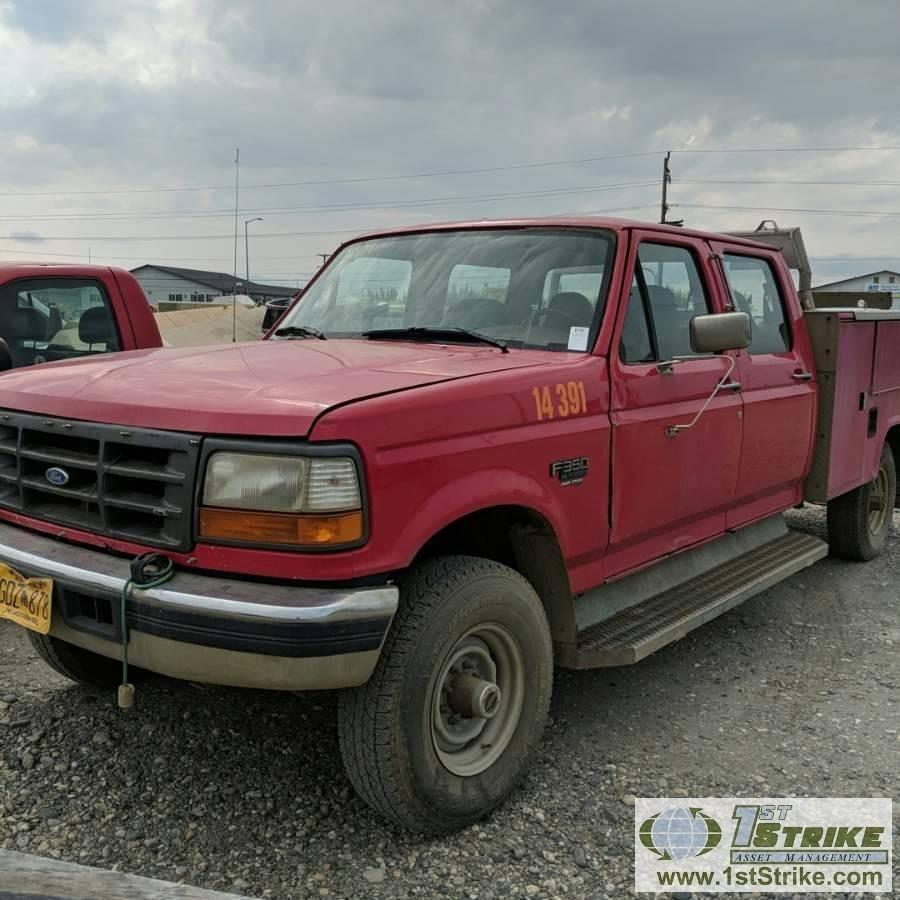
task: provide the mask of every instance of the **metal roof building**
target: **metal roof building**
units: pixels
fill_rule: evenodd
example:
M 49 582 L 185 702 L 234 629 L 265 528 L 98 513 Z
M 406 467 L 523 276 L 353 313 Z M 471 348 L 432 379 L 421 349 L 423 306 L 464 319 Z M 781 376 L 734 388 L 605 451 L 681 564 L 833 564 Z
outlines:
M 232 295 L 235 291 L 235 279 L 233 274 L 214 272 L 202 270 L 146 264 L 130 270 L 142 287 L 150 303 L 154 304 L 162 301 L 181 302 L 211 302 L 224 295 Z M 290 297 L 297 293 L 297 287 L 262 284 L 255 282 L 245 283 L 245 278 L 237 278 L 237 293 L 249 295 L 255 300 L 263 301 L 280 297 Z

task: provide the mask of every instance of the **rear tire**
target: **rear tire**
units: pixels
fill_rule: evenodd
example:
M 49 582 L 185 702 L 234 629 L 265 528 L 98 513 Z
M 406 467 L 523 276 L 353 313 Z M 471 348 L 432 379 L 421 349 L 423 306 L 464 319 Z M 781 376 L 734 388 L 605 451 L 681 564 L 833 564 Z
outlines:
M 884 444 L 878 473 L 873 481 L 828 502 L 827 521 L 830 548 L 833 555 L 849 560 L 868 561 L 880 555 L 886 544 L 892 521 L 893 510 L 896 502 L 897 484 L 895 462 L 891 446 Z
M 115 688 L 121 683 L 122 665 L 119 661 L 105 657 L 54 637 L 29 631 L 28 637 L 32 646 L 40 658 L 56 672 L 77 683 L 102 688 Z M 129 675 L 132 681 L 137 678 L 140 671 L 129 667 Z
M 494 561 L 457 555 L 428 561 L 410 572 L 401 587 L 401 603 L 370 682 L 342 694 L 339 710 L 339 739 L 346 772 L 360 796 L 387 819 L 416 832 L 436 834 L 458 830 L 482 818 L 505 799 L 524 775 L 543 734 L 552 689 L 553 659 L 550 632 L 541 602 L 531 585 L 516 572 Z M 481 713 L 472 712 L 476 695 Z

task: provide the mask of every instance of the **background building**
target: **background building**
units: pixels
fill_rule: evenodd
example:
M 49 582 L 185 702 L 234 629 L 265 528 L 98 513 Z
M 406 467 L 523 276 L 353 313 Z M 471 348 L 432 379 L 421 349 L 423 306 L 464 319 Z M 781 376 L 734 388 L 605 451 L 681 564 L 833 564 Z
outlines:
M 235 291 L 235 279 L 233 274 L 146 264 L 130 270 L 142 287 L 150 303 L 171 302 L 195 303 L 202 302 L 212 302 L 224 295 L 231 296 Z M 260 302 L 281 297 L 290 297 L 297 293 L 298 288 L 294 287 L 260 284 L 255 282 L 245 283 L 245 279 L 239 278 L 237 282 L 237 293 L 247 295 Z
M 826 293 L 855 294 L 863 295 L 874 293 L 890 294 L 895 307 L 900 305 L 900 273 L 892 270 L 880 270 L 869 273 L 820 285 L 814 287 L 814 294 Z

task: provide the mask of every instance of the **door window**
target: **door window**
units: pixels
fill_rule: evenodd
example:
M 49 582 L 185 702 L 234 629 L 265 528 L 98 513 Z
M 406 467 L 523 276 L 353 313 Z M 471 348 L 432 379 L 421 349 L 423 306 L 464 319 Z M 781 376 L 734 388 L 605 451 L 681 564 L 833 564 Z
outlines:
M 747 351 L 752 354 L 782 353 L 791 350 L 791 336 L 785 319 L 783 298 L 770 263 L 762 258 L 726 253 L 724 257 L 724 266 L 733 305 L 736 310 L 746 312 L 752 319 L 752 341 Z
M 11 283 L 0 288 L 0 335 L 8 344 L 15 367 L 120 350 L 121 346 L 115 320 L 107 295 L 99 283 L 90 279 L 29 279 Z
M 690 322 L 696 316 L 710 312 L 707 296 L 694 255 L 687 248 L 653 243 L 644 243 L 640 246 L 622 335 L 621 356 L 627 364 L 668 360 L 681 356 L 696 356 L 690 342 Z

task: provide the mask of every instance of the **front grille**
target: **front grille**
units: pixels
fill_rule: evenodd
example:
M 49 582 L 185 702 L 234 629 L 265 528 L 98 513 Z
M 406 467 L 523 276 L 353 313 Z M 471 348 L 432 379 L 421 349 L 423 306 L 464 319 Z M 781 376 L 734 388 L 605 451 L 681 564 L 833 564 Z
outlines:
M 195 435 L 71 421 L 11 412 L 0 412 L 0 507 L 36 518 L 75 527 L 83 530 L 172 550 L 188 550 L 192 539 L 191 508 L 201 438 Z M 65 483 L 53 483 L 48 476 L 49 469 L 63 469 Z

